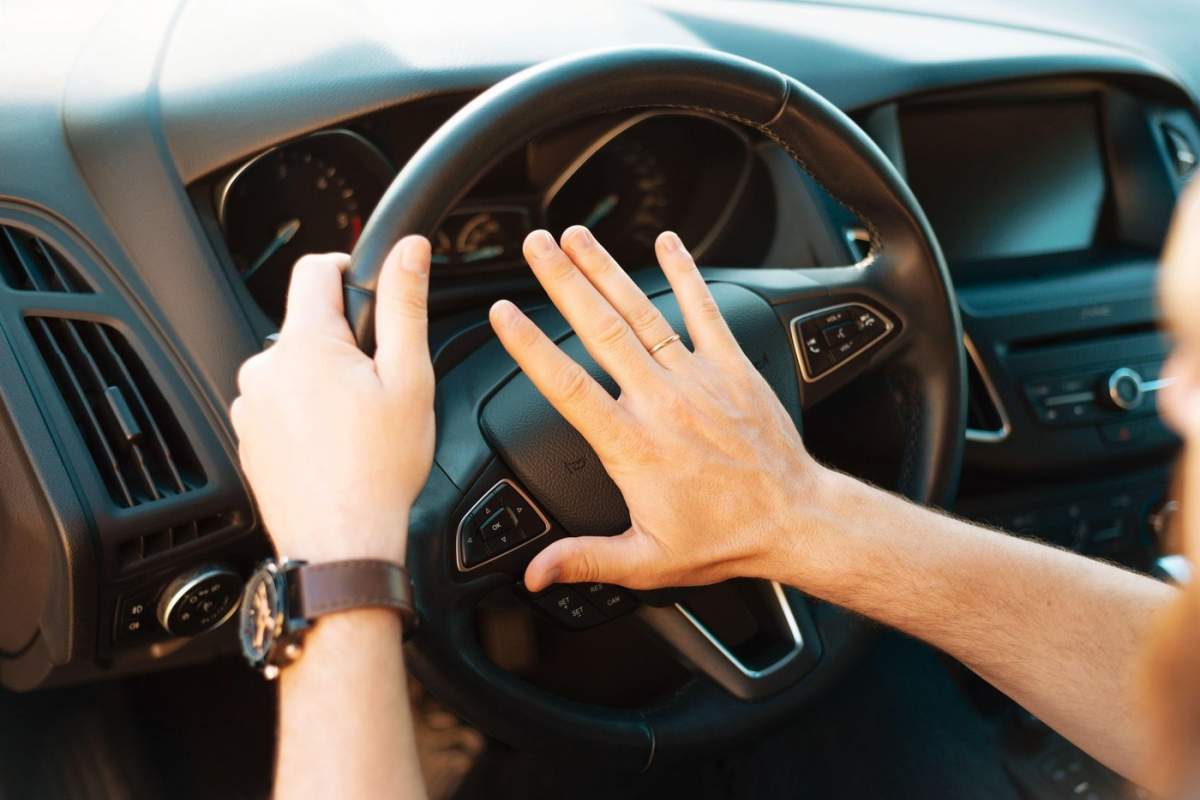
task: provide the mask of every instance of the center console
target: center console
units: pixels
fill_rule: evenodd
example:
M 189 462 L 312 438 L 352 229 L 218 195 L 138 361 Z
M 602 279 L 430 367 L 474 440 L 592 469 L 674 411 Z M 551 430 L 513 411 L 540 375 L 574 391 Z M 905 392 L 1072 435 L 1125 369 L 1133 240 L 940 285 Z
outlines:
M 954 512 L 995 527 L 1153 574 L 1163 549 L 1161 521 L 1171 507 L 1171 473 L 1180 442 L 1158 416 L 1158 394 L 1171 378 L 1162 375 L 1170 343 L 1161 326 L 1157 297 L 1158 259 L 1176 201 L 1196 168 L 1200 134 L 1189 100 L 1162 86 L 1108 76 L 1032 81 L 925 97 L 875 110 L 863 122 L 904 173 L 936 231 L 955 284 L 963 320 L 969 375 L 969 417 L 963 477 Z M 1003 764 L 1024 795 L 1031 798 L 1132 796 L 1117 777 L 1014 704 L 981 704 L 1001 722 Z
M 1179 442 L 1159 418 L 1156 402 L 1169 343 L 1161 329 L 1156 298 L 1158 257 L 1176 200 L 1196 166 L 1200 132 L 1187 100 L 1166 86 L 1114 76 L 1081 76 L 991 86 L 916 98 L 873 110 L 862 121 L 905 175 L 937 233 L 960 299 L 970 374 L 969 432 L 958 512 L 1006 529 L 1148 569 L 1156 544 L 1145 521 L 1166 498 L 1170 464 Z

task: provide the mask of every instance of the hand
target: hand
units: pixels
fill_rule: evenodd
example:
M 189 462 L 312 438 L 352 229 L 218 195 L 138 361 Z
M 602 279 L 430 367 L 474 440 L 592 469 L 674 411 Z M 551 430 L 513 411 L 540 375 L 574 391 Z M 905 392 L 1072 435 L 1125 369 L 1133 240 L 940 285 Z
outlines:
M 281 556 L 317 562 L 359 558 L 382 559 L 404 563 L 408 512 L 431 467 L 434 442 L 433 373 L 428 350 L 426 308 L 431 245 L 422 237 L 412 235 L 400 241 L 386 259 L 379 280 L 376 304 L 376 351 L 374 360 L 359 351 L 344 315 L 341 273 L 350 260 L 345 254 L 307 255 L 295 265 L 289 290 L 286 316 L 277 345 L 245 362 L 237 378 L 241 394 L 231 406 L 231 418 L 240 441 L 240 457 L 267 528 Z
M 493 305 L 490 320 L 504 346 L 547 400 L 585 437 L 624 496 L 632 521 L 631 529 L 616 537 L 573 537 L 552 543 L 531 562 L 524 577 L 527 588 L 537 592 L 554 582 L 610 582 L 634 588 L 708 584 L 735 576 L 774 577 L 794 569 L 797 548 L 805 547 L 798 521 L 828 473 L 809 456 L 788 413 L 736 343 L 693 260 L 674 233 L 663 233 L 656 242 L 657 257 L 679 302 L 695 352 L 677 341 L 650 355 L 648 349 L 672 335 L 673 330 L 651 302 L 585 228 L 576 226 L 563 233 L 561 250 L 547 231 L 535 231 L 526 239 L 524 251 L 534 273 L 592 355 L 622 389 L 619 399 L 614 399 L 507 300 Z

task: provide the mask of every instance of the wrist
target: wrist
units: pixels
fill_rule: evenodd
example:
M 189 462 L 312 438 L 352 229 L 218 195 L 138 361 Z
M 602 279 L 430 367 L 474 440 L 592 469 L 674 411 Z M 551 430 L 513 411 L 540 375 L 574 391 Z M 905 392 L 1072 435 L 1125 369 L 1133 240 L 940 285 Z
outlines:
M 278 558 L 318 564 L 361 559 L 386 561 L 402 565 L 406 564 L 407 526 L 407 513 L 369 522 L 344 521 L 334 524 L 298 523 L 279 532 L 272 528 L 271 534 Z
M 866 495 L 873 489 L 860 481 L 830 468 L 814 463 L 807 472 L 805 480 L 797 483 L 795 496 L 784 532 L 784 546 L 778 548 L 779 557 L 771 570 L 770 578 L 820 597 L 827 597 L 829 585 L 844 573 L 844 565 L 855 558 L 854 552 L 860 543 L 857 536 L 858 525 L 854 521 L 857 510 L 873 501 Z
M 401 615 L 393 609 L 373 607 L 361 607 L 330 614 L 317 619 L 306 633 L 304 640 L 304 655 L 281 671 L 281 676 L 307 662 L 312 663 L 312 655 L 326 652 L 335 653 L 345 653 L 366 643 L 382 642 L 399 644 L 402 640 L 403 626 Z

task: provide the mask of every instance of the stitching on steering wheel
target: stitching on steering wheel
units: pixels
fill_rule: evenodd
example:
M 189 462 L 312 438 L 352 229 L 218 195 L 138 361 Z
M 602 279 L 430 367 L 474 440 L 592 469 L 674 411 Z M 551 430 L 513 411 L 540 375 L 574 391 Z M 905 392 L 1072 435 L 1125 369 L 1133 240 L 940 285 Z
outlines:
M 905 433 L 900 466 L 899 485 L 902 492 L 909 494 L 911 480 L 915 471 L 915 463 L 919 444 L 918 440 L 921 427 L 922 407 L 920 401 L 919 389 L 907 375 L 897 375 L 893 374 L 889 381 L 896 399 L 896 407 Z

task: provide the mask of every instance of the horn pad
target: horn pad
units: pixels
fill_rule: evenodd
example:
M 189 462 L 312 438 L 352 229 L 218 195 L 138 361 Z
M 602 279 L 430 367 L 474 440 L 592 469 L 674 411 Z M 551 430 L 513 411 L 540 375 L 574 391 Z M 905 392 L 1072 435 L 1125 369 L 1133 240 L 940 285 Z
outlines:
M 584 438 L 546 401 L 524 373 L 517 373 L 484 406 L 479 423 L 490 445 L 547 513 L 570 535 L 615 535 L 629 528 L 628 510 L 619 491 Z M 765 377 L 799 428 L 801 421 L 798 377 L 791 340 L 783 321 L 762 297 L 738 285 L 717 283 L 709 287 L 742 350 Z M 586 369 L 614 397 L 620 389 L 592 358 L 577 336 L 572 335 L 559 343 L 564 352 Z M 678 305 L 670 292 L 651 298 L 675 330 L 680 332 L 690 347 Z

